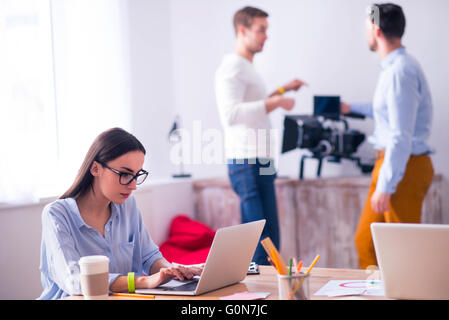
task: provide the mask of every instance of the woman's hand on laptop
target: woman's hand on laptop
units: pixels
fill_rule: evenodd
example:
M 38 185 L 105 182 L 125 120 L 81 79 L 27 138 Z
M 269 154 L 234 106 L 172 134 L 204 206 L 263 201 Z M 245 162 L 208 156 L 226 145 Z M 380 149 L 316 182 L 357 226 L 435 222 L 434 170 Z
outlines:
M 159 272 L 161 284 L 165 283 L 173 279 L 176 279 L 182 281 L 188 279 L 188 280 L 192 279 L 195 275 L 201 275 L 202 269 L 203 268 L 193 267 L 188 267 L 180 265 L 172 265 L 171 267 L 165 268 L 161 268 Z
M 145 277 L 145 286 L 143 287 L 150 288 L 155 288 L 162 284 L 166 283 L 173 279 L 177 279 L 181 281 L 193 278 L 193 274 L 185 270 L 178 266 L 174 266 L 170 267 L 163 267 L 156 273 L 150 276 Z
M 165 261 L 155 262 L 155 265 L 157 262 L 160 266 L 159 271 L 149 276 L 141 277 L 140 281 L 144 282 L 142 287 L 147 288 L 155 288 L 160 285 L 166 283 L 172 279 L 176 279 L 182 281 L 188 279 L 192 279 L 196 275 L 201 275 L 203 268 L 202 266 L 193 266 L 173 265 L 169 263 Z M 155 268 L 154 269 L 152 265 L 151 271 L 153 272 Z
M 141 276 L 135 276 L 135 289 L 154 288 L 175 278 L 179 280 L 192 279 L 196 275 L 201 275 L 203 269 L 202 265 L 189 266 L 177 265 L 173 265 L 163 258 L 157 260 L 153 264 L 150 271 L 152 275 L 146 275 L 145 273 Z M 125 292 L 128 288 L 128 276 L 120 276 L 110 285 L 110 290 L 114 292 Z

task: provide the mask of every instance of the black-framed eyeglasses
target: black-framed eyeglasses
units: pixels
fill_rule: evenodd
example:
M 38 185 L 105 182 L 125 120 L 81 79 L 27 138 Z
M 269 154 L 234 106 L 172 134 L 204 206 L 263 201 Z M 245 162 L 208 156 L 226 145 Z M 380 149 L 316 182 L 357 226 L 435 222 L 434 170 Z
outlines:
M 97 161 L 99 163 L 104 167 L 119 175 L 119 183 L 122 185 L 129 185 L 134 180 L 136 180 L 136 184 L 139 185 L 143 183 L 147 177 L 149 173 L 146 171 L 142 169 L 134 175 L 130 173 L 124 172 L 119 171 L 110 167 L 104 163 Z

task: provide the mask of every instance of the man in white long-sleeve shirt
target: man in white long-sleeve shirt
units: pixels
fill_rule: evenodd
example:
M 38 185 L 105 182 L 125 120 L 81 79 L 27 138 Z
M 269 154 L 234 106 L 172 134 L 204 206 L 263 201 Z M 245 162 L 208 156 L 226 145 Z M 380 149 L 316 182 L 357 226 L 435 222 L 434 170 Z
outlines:
M 242 223 L 263 219 L 267 220 L 261 238 L 270 237 L 274 244 L 279 250 L 280 244 L 279 228 L 274 183 L 276 174 L 273 163 L 273 152 L 271 144 L 269 113 L 279 107 L 288 110 L 292 110 L 295 100 L 291 98 L 284 97 L 283 93 L 292 90 L 298 90 L 305 82 L 295 79 L 268 95 L 263 80 L 256 71 L 252 63 L 255 54 L 262 51 L 267 37 L 266 33 L 268 26 L 267 13 L 259 9 L 251 7 L 245 7 L 235 13 L 233 21 L 237 39 L 235 52 L 225 56 L 216 73 L 215 84 L 216 96 L 218 108 L 225 135 L 225 153 L 228 160 L 228 171 L 233 189 L 240 198 Z M 259 264 L 267 264 L 266 254 L 260 243 L 256 250 L 253 260 Z

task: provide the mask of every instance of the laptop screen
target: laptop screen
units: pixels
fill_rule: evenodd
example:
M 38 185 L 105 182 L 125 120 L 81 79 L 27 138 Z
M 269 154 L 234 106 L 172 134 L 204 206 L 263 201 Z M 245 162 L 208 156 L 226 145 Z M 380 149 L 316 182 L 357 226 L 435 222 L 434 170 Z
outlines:
M 340 96 L 314 96 L 314 116 L 322 116 L 326 118 L 333 119 L 339 119 L 340 115 Z

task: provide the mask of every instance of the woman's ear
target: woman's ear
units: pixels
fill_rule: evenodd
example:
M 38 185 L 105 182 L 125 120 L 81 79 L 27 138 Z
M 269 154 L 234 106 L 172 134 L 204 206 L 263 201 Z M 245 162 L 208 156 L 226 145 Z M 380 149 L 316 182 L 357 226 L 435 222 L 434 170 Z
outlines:
M 90 169 L 90 173 L 94 176 L 99 176 L 101 171 L 100 167 L 102 166 L 96 161 L 93 161 L 93 162 Z

